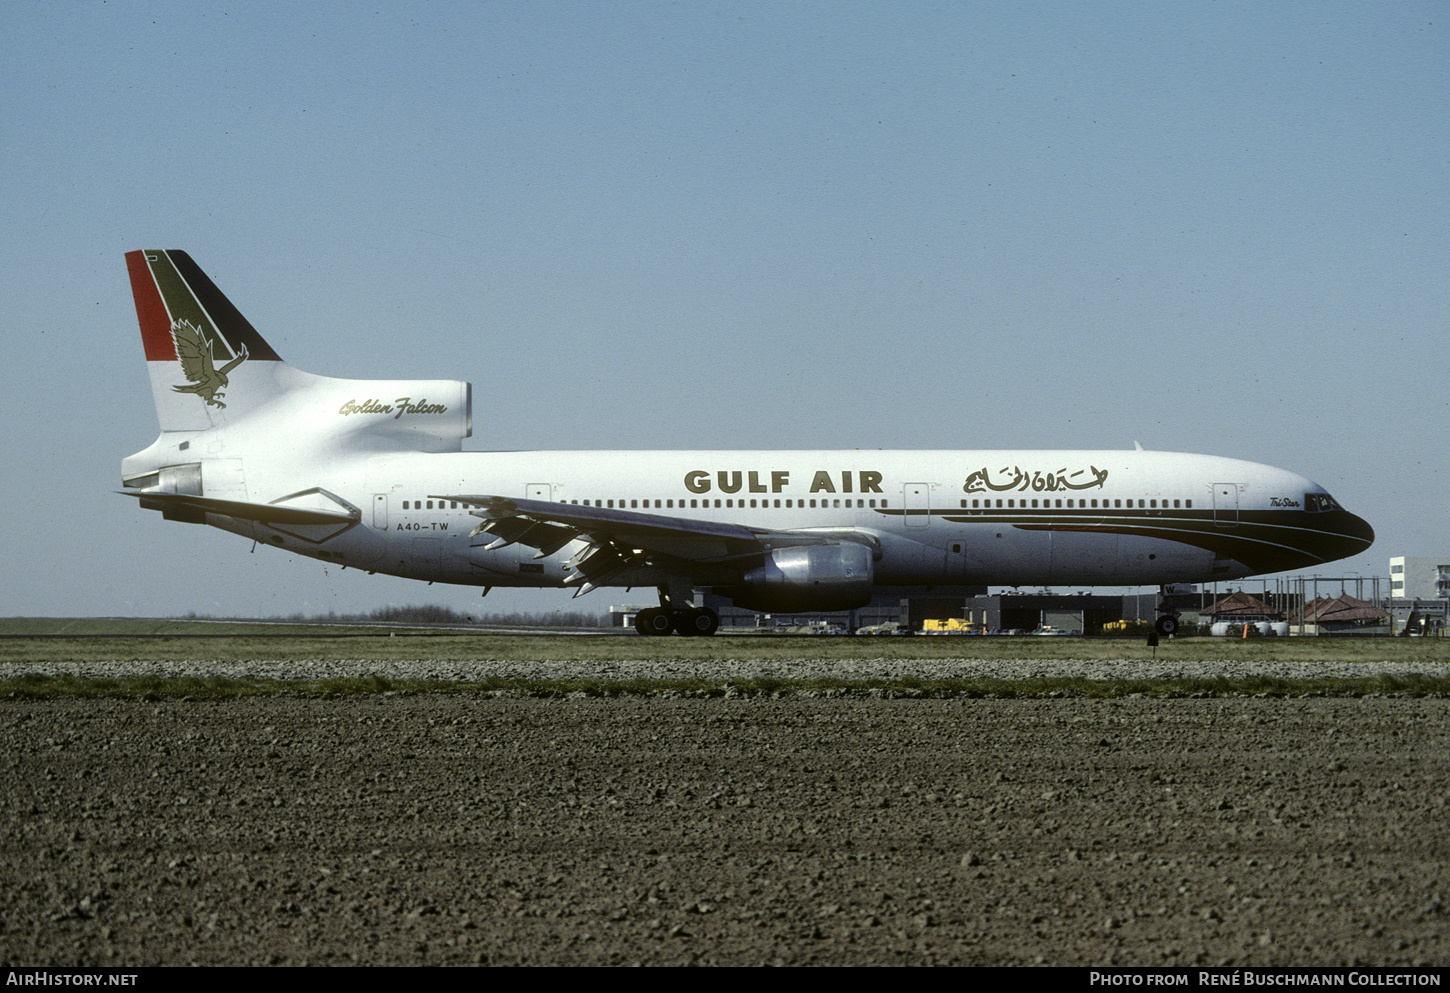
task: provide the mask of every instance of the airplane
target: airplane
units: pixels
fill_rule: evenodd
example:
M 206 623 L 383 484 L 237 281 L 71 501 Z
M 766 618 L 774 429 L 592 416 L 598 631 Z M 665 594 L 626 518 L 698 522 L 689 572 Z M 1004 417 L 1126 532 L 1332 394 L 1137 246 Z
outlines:
M 696 603 L 697 591 L 714 592 L 749 610 L 786 612 L 854 610 L 892 587 L 1160 585 L 1213 582 L 1322 565 L 1369 549 L 1374 531 L 1317 484 L 1290 471 L 1224 457 L 1140 450 L 781 451 L 463 451 L 473 432 L 472 384 L 448 380 L 346 380 L 313 375 L 288 366 L 183 250 L 144 250 L 125 254 L 161 433 L 152 445 L 122 461 L 122 492 L 167 520 L 205 524 L 327 563 L 420 580 L 477 586 L 573 589 L 575 597 L 599 587 L 654 587 L 660 603 L 636 615 L 640 634 L 710 635 L 720 623 L 715 611 Z M 1165 596 L 1155 627 L 1163 635 L 1175 632 L 1179 617 Z

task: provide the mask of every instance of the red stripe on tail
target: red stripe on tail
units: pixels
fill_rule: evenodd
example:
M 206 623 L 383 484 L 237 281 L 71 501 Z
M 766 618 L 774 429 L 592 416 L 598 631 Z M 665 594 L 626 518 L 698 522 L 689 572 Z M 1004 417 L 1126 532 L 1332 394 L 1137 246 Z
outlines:
M 178 357 L 171 329 L 171 322 L 151 272 L 145 260 L 143 251 L 137 250 L 125 254 L 147 361 L 177 361 Z

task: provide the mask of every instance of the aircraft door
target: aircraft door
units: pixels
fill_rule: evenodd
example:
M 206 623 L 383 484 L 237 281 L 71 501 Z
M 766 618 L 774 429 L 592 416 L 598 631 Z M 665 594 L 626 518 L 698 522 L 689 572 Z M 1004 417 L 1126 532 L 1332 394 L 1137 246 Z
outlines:
M 1237 484 L 1231 483 L 1217 483 L 1213 485 L 1214 497 L 1214 515 L 1215 525 L 1220 528 L 1231 528 L 1237 526 L 1239 519 L 1238 488 Z
M 387 494 L 375 494 L 373 504 L 372 525 L 375 530 L 386 531 L 388 526 L 388 499 Z
M 904 523 L 907 527 L 924 528 L 930 526 L 930 483 L 905 483 L 903 489 L 903 498 L 905 510 Z

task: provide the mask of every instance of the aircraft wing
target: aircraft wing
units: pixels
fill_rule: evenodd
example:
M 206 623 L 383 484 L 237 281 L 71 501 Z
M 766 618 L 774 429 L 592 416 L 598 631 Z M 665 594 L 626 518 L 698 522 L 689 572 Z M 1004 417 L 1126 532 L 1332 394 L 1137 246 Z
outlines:
M 482 519 L 472 534 L 487 533 L 497 537 L 489 549 L 517 543 L 535 548 L 542 558 L 579 539 L 589 543 L 565 565 L 572 572 L 565 582 L 587 592 L 627 565 L 657 565 L 667 568 L 671 559 L 686 573 L 691 565 L 743 565 L 773 548 L 852 541 L 879 549 L 878 539 L 868 532 L 847 528 L 780 530 L 616 509 L 487 495 L 431 494 L 432 499 L 455 501 L 474 507 L 469 513 Z

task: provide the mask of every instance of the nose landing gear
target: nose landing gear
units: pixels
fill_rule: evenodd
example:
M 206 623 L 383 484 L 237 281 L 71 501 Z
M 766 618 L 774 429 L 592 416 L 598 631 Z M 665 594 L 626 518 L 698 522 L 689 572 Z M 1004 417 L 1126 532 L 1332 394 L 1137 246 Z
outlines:
M 1192 585 L 1171 584 L 1160 587 L 1157 608 L 1158 616 L 1154 624 L 1153 633 L 1150 637 L 1150 644 L 1156 644 L 1157 637 L 1171 637 L 1179 632 L 1181 610 L 1183 606 L 1191 606 L 1193 602 Z

